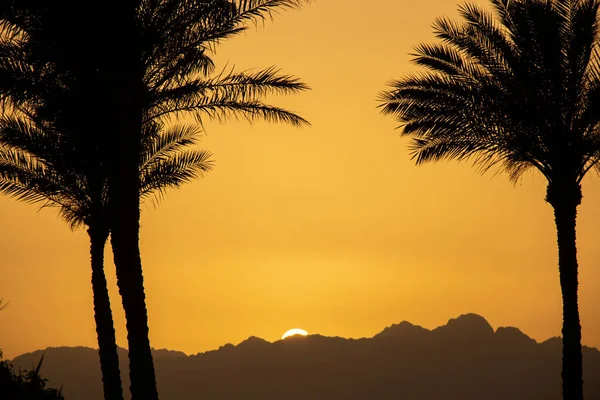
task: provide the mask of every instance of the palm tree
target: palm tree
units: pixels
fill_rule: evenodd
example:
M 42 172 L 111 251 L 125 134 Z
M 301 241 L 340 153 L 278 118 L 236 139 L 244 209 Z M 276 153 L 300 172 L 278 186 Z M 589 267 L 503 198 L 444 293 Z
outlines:
M 578 306 L 578 267 L 576 255 L 576 210 L 582 199 L 581 182 L 586 173 L 597 165 L 600 154 L 600 61 L 598 55 L 599 35 L 597 14 L 600 1 L 593 0 L 491 0 L 492 13 L 468 4 L 459 8 L 464 23 L 456 23 L 443 18 L 437 19 L 434 25 L 435 33 L 442 43 L 418 45 L 414 61 L 428 72 L 393 82 L 392 88 L 381 95 L 383 112 L 395 116 L 402 124 L 403 134 L 412 137 L 411 150 L 417 164 L 444 159 L 471 160 L 484 171 L 494 166 L 501 166 L 515 182 L 528 168 L 537 170 L 548 180 L 546 201 L 553 207 L 558 237 L 560 283 L 563 301 L 563 359 L 562 363 L 563 399 L 583 399 L 581 330 Z
M 110 232 L 110 219 L 107 177 L 102 155 L 69 136 L 46 127 L 39 126 L 23 118 L 4 117 L 0 122 L 0 192 L 24 201 L 57 208 L 61 217 L 74 229 L 86 225 L 90 242 L 94 307 L 105 400 L 123 399 L 115 334 L 106 279 L 104 272 L 104 248 Z M 168 130 L 159 131 L 160 125 L 154 124 L 144 131 L 142 151 L 139 164 L 142 197 L 161 194 L 168 188 L 175 188 L 211 169 L 208 152 L 195 150 L 185 150 L 185 146 L 195 144 L 199 129 L 189 126 L 175 126 Z
M 296 114 L 265 103 L 260 99 L 271 93 L 288 94 L 308 89 L 303 83 L 272 68 L 254 73 L 214 72 L 215 67 L 210 57 L 219 42 L 244 31 L 249 24 L 271 17 L 279 10 L 299 7 L 309 0 L 123 0 L 99 3 L 92 14 L 70 4 L 40 0 L 21 2 L 14 0 L 0 11 L 7 27 L 25 34 L 16 39 L 25 42 L 26 62 L 43 77 L 42 84 L 32 85 L 9 74 L 8 83 L 3 83 L 0 75 L 0 93 L 18 105 L 28 101 L 46 105 L 37 117 L 54 121 L 62 131 L 77 132 L 96 143 L 109 143 L 114 146 L 106 149 L 111 218 L 111 239 L 117 272 L 117 280 L 126 316 L 129 347 L 131 390 L 134 399 L 158 399 L 150 346 L 141 261 L 138 242 L 140 185 L 137 160 L 141 144 L 141 132 L 146 123 L 165 120 L 186 113 L 197 117 L 224 118 L 235 115 L 254 121 L 259 118 L 301 125 L 308 123 Z M 24 58 L 7 50 L 8 60 Z M 21 67 L 10 61 L 3 67 L 8 70 Z

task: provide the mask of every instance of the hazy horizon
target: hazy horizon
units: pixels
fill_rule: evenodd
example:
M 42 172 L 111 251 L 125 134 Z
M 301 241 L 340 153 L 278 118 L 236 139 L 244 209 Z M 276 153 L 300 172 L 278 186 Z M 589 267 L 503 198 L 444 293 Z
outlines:
M 491 326 L 494 331 L 505 328 L 516 328 L 526 336 L 531 337 L 528 333 L 523 331 L 519 327 L 510 325 L 502 326 L 495 326 L 484 316 L 473 313 L 461 313 L 460 315 L 452 316 L 447 319 L 445 323 L 430 327 L 424 326 L 405 320 L 401 320 L 391 324 L 382 327 L 372 334 L 364 336 L 345 336 L 341 334 L 324 335 L 319 332 L 308 332 L 308 336 L 319 336 L 329 338 L 338 338 L 351 340 L 370 339 L 382 333 L 387 329 L 396 327 L 404 323 L 408 323 L 413 326 L 423 328 L 430 331 L 447 326 L 448 323 L 461 317 L 474 315 L 482 318 Z M 159 351 L 163 350 L 183 353 L 188 356 L 196 355 L 217 350 L 227 345 L 232 345 L 236 346 L 252 338 L 257 338 L 265 341 L 271 343 L 289 339 L 289 337 L 284 340 L 281 336 L 270 338 L 261 337 L 256 335 L 251 334 L 237 342 L 229 342 L 223 343 L 213 348 L 202 349 L 195 351 L 188 352 L 173 348 L 159 348 L 152 346 L 153 351 Z M 18 354 L 13 357 L 19 357 L 25 354 L 33 353 L 51 348 L 76 348 L 81 347 L 96 349 L 97 351 L 98 347 L 93 345 L 89 346 L 74 344 L 76 345 L 52 346 L 42 349 L 37 349 Z M 559 334 L 544 339 L 538 340 L 533 338 L 538 344 L 553 339 L 561 338 Z M 591 346 L 583 341 L 582 346 L 595 349 L 600 351 L 596 346 Z M 124 346 L 119 345 L 120 349 L 128 350 L 126 343 Z M 290 337 L 304 336 L 302 335 L 294 335 Z

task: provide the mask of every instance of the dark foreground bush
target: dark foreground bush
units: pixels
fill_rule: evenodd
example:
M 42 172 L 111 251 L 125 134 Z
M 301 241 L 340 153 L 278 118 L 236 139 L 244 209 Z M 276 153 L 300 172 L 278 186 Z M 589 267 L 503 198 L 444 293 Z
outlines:
M 16 372 L 11 364 L 3 359 L 2 353 L 0 350 L 0 399 L 5 400 L 64 400 L 61 390 L 45 388 L 48 379 L 42 379 L 39 373 L 43 362 L 43 355 L 36 367 L 30 371 L 25 370 Z

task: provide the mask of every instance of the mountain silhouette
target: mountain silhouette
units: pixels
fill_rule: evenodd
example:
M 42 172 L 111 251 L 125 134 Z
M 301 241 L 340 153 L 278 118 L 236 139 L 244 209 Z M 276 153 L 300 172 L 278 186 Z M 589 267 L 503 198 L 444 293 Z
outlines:
M 332 399 L 475 400 L 561 400 L 561 339 L 554 338 L 538 343 L 514 327 L 502 327 L 494 330 L 482 316 L 467 314 L 451 320 L 445 325 L 429 330 L 405 321 L 388 327 L 371 338 L 353 339 L 315 335 L 291 337 L 271 343 L 258 337 L 250 337 L 237 345 L 227 344 L 215 350 L 188 356 L 181 352 L 168 350 L 154 350 L 154 356 L 161 399 L 168 400 L 196 399 L 219 400 L 251 399 L 262 400 Z M 15 367 L 30 368 L 45 351 L 44 369 L 50 385 L 63 388 L 66 400 L 102 400 L 102 388 L 97 350 L 83 347 L 60 347 L 21 355 L 12 360 Z M 585 399 L 600 400 L 600 353 L 596 348 L 583 347 Z M 120 348 L 121 371 L 127 371 L 127 351 Z M 129 386 L 128 377 L 123 373 L 124 388 Z

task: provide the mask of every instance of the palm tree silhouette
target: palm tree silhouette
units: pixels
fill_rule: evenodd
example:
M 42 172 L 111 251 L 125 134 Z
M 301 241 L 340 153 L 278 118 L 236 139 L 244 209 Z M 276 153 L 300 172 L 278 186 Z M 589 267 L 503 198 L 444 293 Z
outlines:
M 190 0 L 125 0 L 99 3 L 92 14 L 68 2 L 27 1 L 8 0 L 0 8 L 1 18 L 19 45 L 15 51 L 4 44 L 5 63 L 1 59 L 0 78 L 0 94 L 20 108 L 25 102 L 41 104 L 36 119 L 52 121 L 61 132 L 73 132 L 105 149 L 110 215 L 111 241 L 117 273 L 117 280 L 126 316 L 130 363 L 131 391 L 134 399 L 158 399 L 155 376 L 148 334 L 148 321 L 139 248 L 139 219 L 140 181 L 138 166 L 143 126 L 152 122 L 160 123 L 183 114 L 191 114 L 201 122 L 203 118 L 224 119 L 239 115 L 252 122 L 258 119 L 304 126 L 308 122 L 294 113 L 264 102 L 262 98 L 270 94 L 289 94 L 308 89 L 303 83 L 272 68 L 256 72 L 224 71 L 215 75 L 215 67 L 210 57 L 220 42 L 244 31 L 251 24 L 270 18 L 279 10 L 299 7 L 309 0 Z M 39 78 L 33 86 L 25 79 L 14 78 L 12 69 L 19 69 L 19 63 L 27 63 Z M 12 72 L 2 74 L 2 69 Z
M 560 282 L 563 300 L 563 399 L 583 399 L 581 330 L 578 306 L 578 267 L 576 255 L 576 210 L 582 199 L 581 182 L 585 174 L 597 165 L 600 154 L 600 61 L 598 55 L 599 36 L 597 14 L 600 3 L 596 0 L 490 0 L 494 11 L 490 13 L 470 3 L 459 8 L 465 22 L 461 24 L 442 18 L 435 20 L 434 30 L 441 43 L 418 45 L 414 62 L 428 69 L 426 73 L 393 82 L 390 90 L 380 96 L 384 113 L 394 115 L 402 124 L 403 134 L 412 137 L 411 150 L 417 163 L 450 158 L 461 160 L 471 159 L 483 171 L 495 166 L 501 166 L 507 171 L 511 180 L 516 181 L 528 169 L 537 169 L 548 180 L 546 201 L 553 207 L 558 237 Z
M 102 155 L 92 151 L 88 147 L 60 132 L 53 131 L 50 127 L 43 127 L 25 119 L 5 117 L 0 122 L 0 192 L 29 203 L 38 203 L 45 207 L 57 207 L 61 217 L 74 229 L 86 225 L 90 241 L 90 247 L 95 318 L 105 399 L 123 399 L 115 333 L 106 278 L 104 272 L 104 248 L 110 232 L 110 217 L 107 176 Z M 199 129 L 193 126 L 175 126 L 165 131 L 156 123 L 144 131 L 142 151 L 139 163 L 142 198 L 154 195 L 162 195 L 167 188 L 175 188 L 211 169 L 212 164 L 208 152 L 185 148 L 196 143 Z

